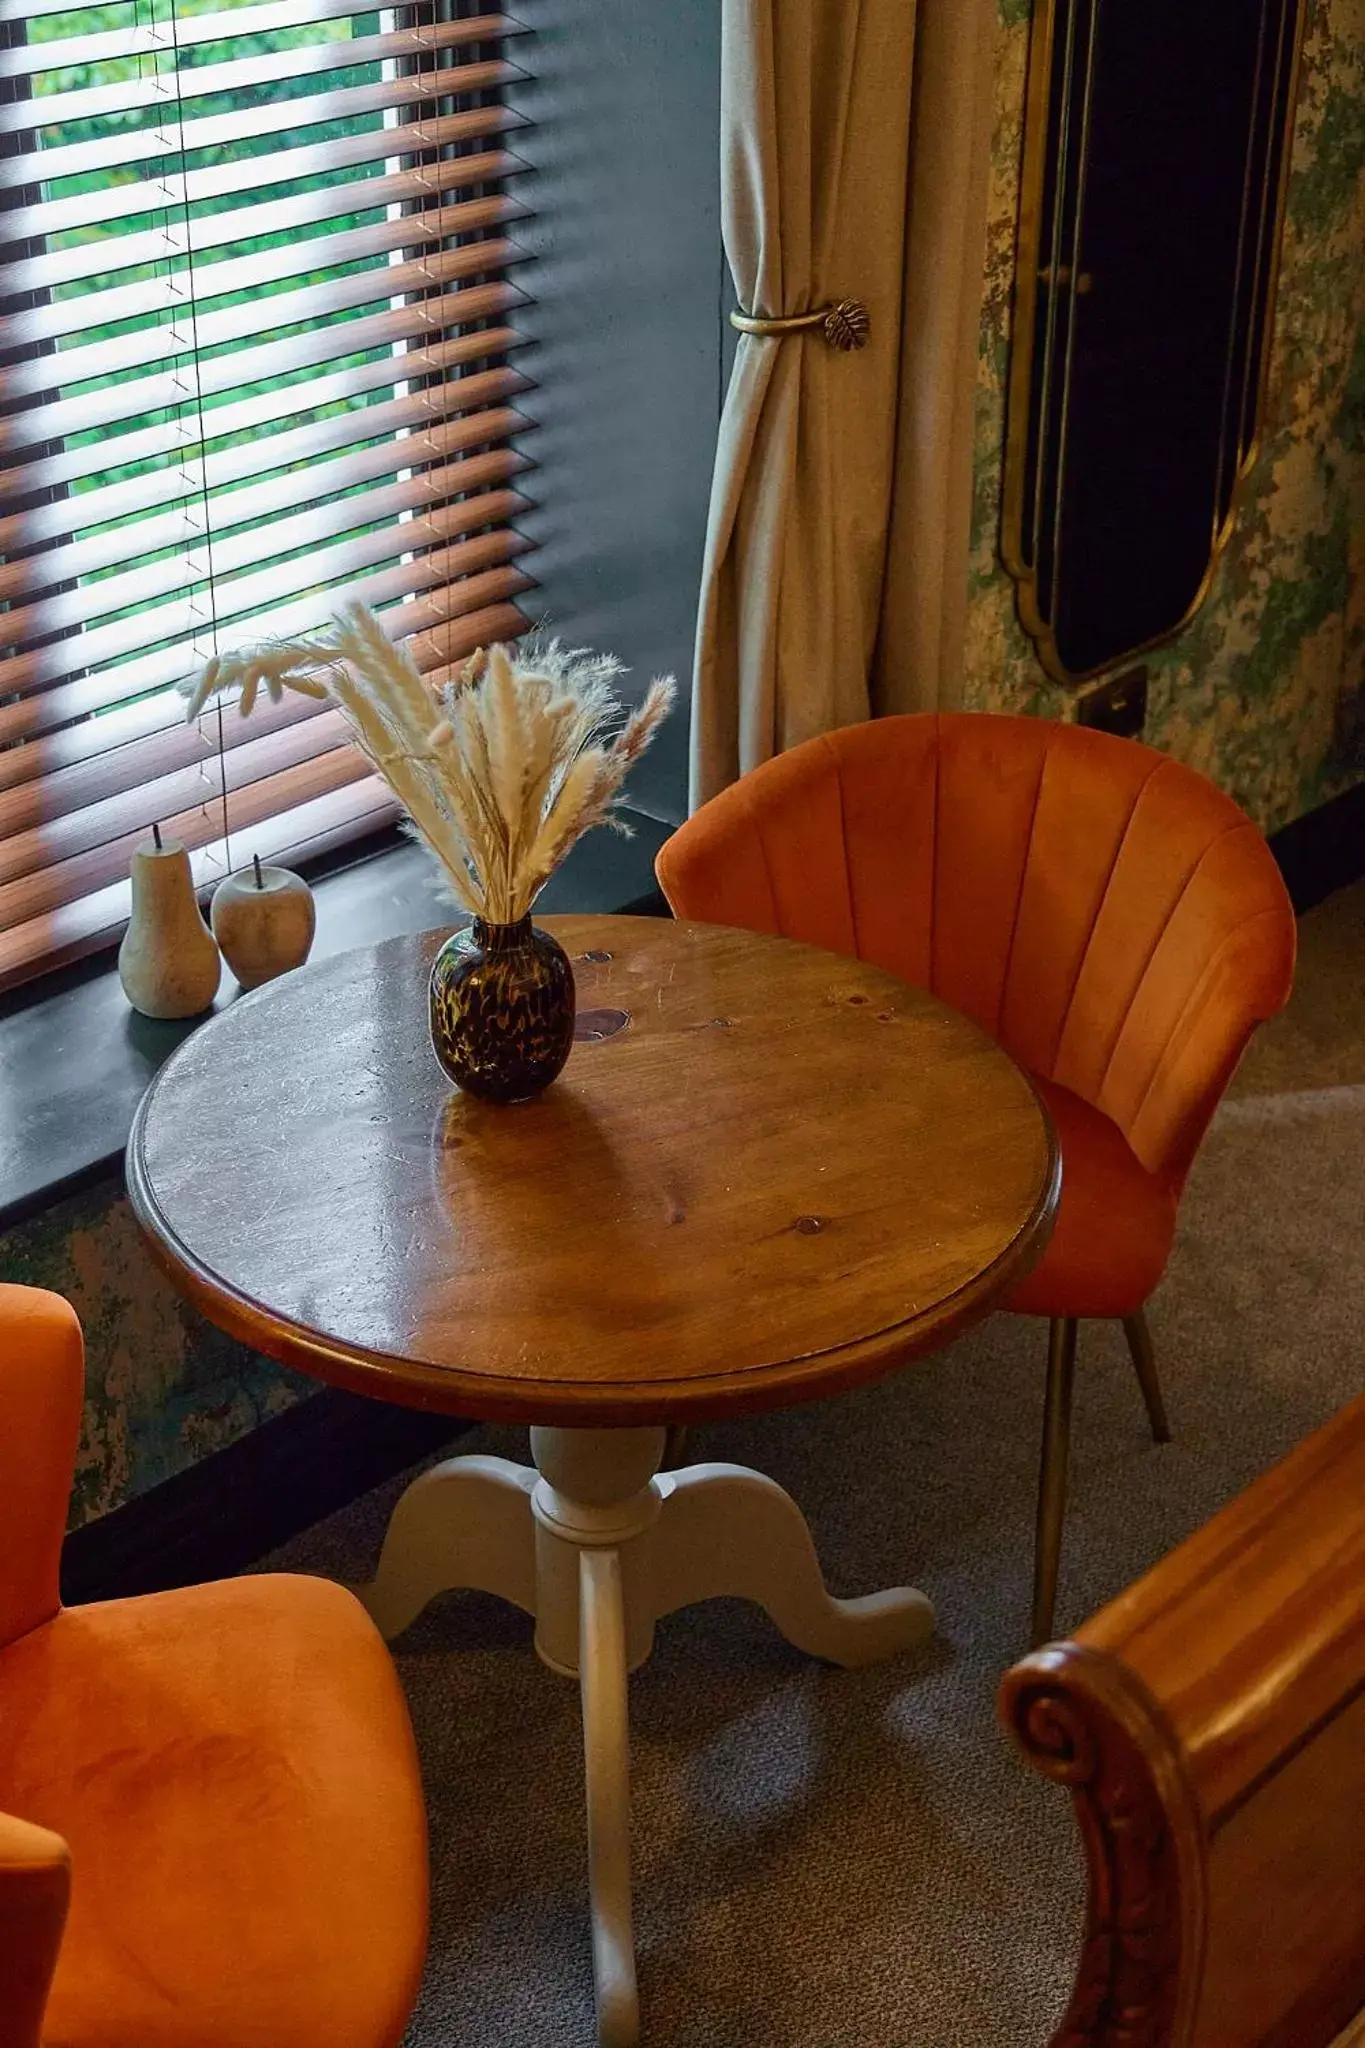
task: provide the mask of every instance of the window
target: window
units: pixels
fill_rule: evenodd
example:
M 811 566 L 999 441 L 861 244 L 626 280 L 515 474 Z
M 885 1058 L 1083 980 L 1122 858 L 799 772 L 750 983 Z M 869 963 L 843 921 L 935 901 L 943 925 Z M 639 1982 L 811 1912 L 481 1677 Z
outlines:
M 516 309 L 517 113 L 508 102 L 519 23 L 457 0 L 364 14 L 343 0 L 111 0 L 93 8 L 33 0 L 0 30 L 0 623 L 0 988 L 117 938 L 127 914 L 129 857 L 154 822 L 188 846 L 202 885 L 257 854 L 298 859 L 377 826 L 393 807 L 342 737 L 335 713 L 301 698 L 186 726 L 175 684 L 212 653 L 258 632 L 290 634 L 321 625 L 343 592 L 366 598 L 437 683 L 476 644 L 523 629 L 520 472 Z

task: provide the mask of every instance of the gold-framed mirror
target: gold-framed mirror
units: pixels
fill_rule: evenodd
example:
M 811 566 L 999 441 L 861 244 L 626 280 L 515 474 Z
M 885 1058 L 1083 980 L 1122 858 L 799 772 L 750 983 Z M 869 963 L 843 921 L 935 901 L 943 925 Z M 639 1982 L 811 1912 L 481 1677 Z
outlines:
M 1004 481 L 1002 556 L 1017 587 L 1020 616 L 1049 675 L 1064 685 L 1081 685 L 1177 634 L 1200 606 L 1235 517 L 1237 485 L 1254 459 L 1261 429 L 1307 0 L 1034 0 L 1029 59 Z

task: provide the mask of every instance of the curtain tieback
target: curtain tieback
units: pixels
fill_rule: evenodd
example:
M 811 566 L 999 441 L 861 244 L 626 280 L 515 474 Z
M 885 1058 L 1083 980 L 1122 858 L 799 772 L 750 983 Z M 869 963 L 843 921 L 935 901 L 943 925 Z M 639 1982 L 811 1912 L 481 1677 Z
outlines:
M 829 346 L 844 352 L 860 349 L 867 344 L 870 330 L 870 318 L 865 304 L 857 299 L 846 298 L 806 314 L 774 318 L 755 317 L 740 310 L 731 311 L 729 317 L 731 326 L 746 335 L 781 339 L 807 330 L 819 329 Z

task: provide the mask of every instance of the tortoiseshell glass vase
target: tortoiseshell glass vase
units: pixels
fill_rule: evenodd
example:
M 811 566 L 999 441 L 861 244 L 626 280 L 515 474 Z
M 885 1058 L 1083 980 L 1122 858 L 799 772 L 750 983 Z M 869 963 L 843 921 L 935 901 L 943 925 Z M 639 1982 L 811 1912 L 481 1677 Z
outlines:
M 510 1103 L 528 1099 L 550 1084 L 562 1071 L 572 1046 L 575 1016 L 575 982 L 568 956 L 552 935 L 533 925 L 529 915 L 514 924 L 498 925 L 476 918 L 444 943 L 433 962 L 430 983 L 430 1030 L 434 1051 L 445 1073 L 463 1090 L 493 1102 Z

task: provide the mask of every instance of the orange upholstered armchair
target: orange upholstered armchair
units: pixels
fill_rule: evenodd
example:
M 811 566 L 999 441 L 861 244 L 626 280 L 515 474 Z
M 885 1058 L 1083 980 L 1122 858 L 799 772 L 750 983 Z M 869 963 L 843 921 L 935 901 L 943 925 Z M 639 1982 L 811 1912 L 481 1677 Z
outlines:
M 1134 742 L 1051 721 L 963 714 L 890 717 L 821 737 L 765 764 L 701 808 L 660 851 L 656 870 L 675 914 L 785 935 L 863 958 L 931 991 L 976 1019 L 1032 1074 L 1057 1128 L 1064 1166 L 1060 1211 L 1049 1249 L 1008 1306 L 1050 1320 L 1032 1629 L 1035 1643 L 1051 1634 L 1060 1551 L 1078 1318 L 1122 1319 L 1155 1437 L 1168 1435 L 1144 1307 L 1168 1260 L 1180 1194 L 1202 1135 L 1255 1025 L 1282 1008 L 1292 986 L 1294 914 L 1266 842 L 1242 812 L 1199 774 Z
M 84 1394 L 81 1332 L 73 1311 L 58 1296 L 0 1285 L 0 2048 L 397 2048 L 417 1991 L 425 1951 L 427 1895 L 425 1823 L 409 1719 L 387 1651 L 354 1597 L 321 1579 L 264 1576 L 64 1610 L 58 1601 L 58 1565 Z

